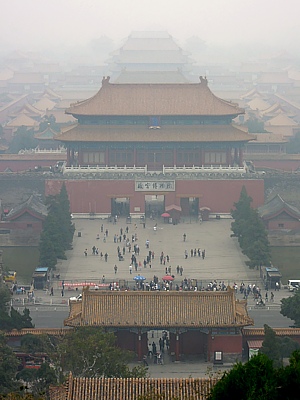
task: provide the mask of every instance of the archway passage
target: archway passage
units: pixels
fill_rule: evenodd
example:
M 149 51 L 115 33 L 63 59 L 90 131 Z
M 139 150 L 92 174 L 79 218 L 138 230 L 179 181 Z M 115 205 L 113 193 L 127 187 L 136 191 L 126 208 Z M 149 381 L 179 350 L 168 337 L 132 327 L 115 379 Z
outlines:
M 197 197 L 182 197 L 180 200 L 180 205 L 182 209 L 182 215 L 185 216 L 198 217 L 199 211 L 199 198 Z
M 111 201 L 111 215 L 114 216 L 122 217 L 126 217 L 130 215 L 130 199 L 128 198 L 112 198 Z
M 145 211 L 146 217 L 154 219 L 160 217 L 163 212 L 164 212 L 165 208 L 165 196 L 163 195 L 145 195 Z

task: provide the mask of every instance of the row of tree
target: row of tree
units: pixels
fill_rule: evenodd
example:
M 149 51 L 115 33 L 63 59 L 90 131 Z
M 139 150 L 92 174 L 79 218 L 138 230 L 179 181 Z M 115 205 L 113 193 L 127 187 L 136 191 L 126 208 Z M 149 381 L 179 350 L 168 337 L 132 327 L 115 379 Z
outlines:
M 0 287 L 0 331 L 9 331 L 13 329 L 19 330 L 25 328 L 33 328 L 32 322 L 32 318 L 30 316 L 30 311 L 26 308 L 24 309 L 22 314 L 21 314 L 11 306 L 11 294 L 8 288 L 4 285 Z
M 258 267 L 262 265 L 269 266 L 271 262 L 271 257 L 267 232 L 257 210 L 251 207 L 252 198 L 248 195 L 245 187 L 243 186 L 238 203 L 234 203 L 235 208 L 232 212 L 232 215 L 235 221 L 230 225 L 233 232 L 233 236 L 237 236 L 242 251 L 249 259 L 246 264 L 251 268 Z
M 47 196 L 46 203 L 48 207 L 48 214 L 44 222 L 43 230 L 41 234 L 39 249 L 40 253 L 40 266 L 55 269 L 57 259 L 66 259 L 65 251 L 71 249 L 72 245 L 75 228 L 71 217 L 69 200 L 65 184 L 63 184 L 60 193 L 54 196 Z

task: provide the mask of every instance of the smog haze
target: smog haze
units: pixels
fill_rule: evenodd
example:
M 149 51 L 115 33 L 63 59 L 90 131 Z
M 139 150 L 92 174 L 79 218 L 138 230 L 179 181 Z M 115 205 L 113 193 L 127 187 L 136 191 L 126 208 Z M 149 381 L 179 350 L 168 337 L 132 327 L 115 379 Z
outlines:
M 298 23 L 300 4 L 297 0 L 253 0 L 249 2 L 242 0 L 213 0 L 207 1 L 189 0 L 185 1 L 157 0 L 148 1 L 142 0 L 112 0 L 108 1 L 94 0 L 3 0 L 2 5 L 2 20 L 0 26 L 1 42 L 0 51 L 11 51 L 15 49 L 29 51 L 50 50 L 69 47 L 84 46 L 94 39 L 106 37 L 117 43 L 124 39 L 133 31 L 153 31 L 162 30 L 166 31 L 179 41 L 183 42 L 192 37 L 197 37 L 207 44 L 216 46 L 259 45 L 268 46 L 282 50 L 299 49 L 297 41 L 300 35 L 300 24 Z

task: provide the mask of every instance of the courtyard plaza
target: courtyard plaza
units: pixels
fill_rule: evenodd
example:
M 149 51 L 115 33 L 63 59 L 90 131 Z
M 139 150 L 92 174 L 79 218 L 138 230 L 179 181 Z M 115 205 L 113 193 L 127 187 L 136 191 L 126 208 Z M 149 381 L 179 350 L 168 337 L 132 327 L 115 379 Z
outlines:
M 137 286 L 133 278 L 139 274 L 145 277 L 144 283 L 150 283 L 155 275 L 161 283 L 167 267 L 168 274 L 174 276 L 172 287 L 180 286 L 183 279 L 197 280 L 198 290 L 215 280 L 218 285 L 223 282 L 227 286 L 238 285 L 242 282 L 260 285 L 259 271 L 248 268 L 245 263 L 247 259 L 242 253 L 236 238 L 231 237 L 231 218 L 218 219 L 211 219 L 202 223 L 190 219 L 177 225 L 164 223 L 163 219 L 147 219 L 144 226 L 141 220 L 132 219 L 132 223 L 128 224 L 125 218 L 119 218 L 116 223 L 98 219 L 74 219 L 75 230 L 73 245 L 73 249 L 67 252 L 67 259 L 58 262 L 56 274 L 60 274 L 60 279 L 53 282 L 54 291 L 60 290 L 62 279 L 65 284 L 65 297 L 74 295 L 73 291 L 68 289 L 68 283 L 92 282 L 101 284 L 118 283 L 123 280 L 131 289 Z M 117 249 L 118 245 L 123 256 L 124 240 L 115 242 L 114 238 L 115 234 L 119 238 L 121 230 L 130 241 L 131 249 L 127 246 L 123 261 L 119 261 Z M 139 253 L 136 257 L 137 262 L 140 266 L 136 269 L 132 265 L 132 274 L 130 274 L 130 265 L 134 244 L 139 245 Z M 144 260 L 149 256 L 149 251 L 154 252 L 154 259 L 151 259 L 151 269 L 148 263 L 144 268 Z M 165 257 L 169 256 L 169 262 L 160 264 L 160 258 L 162 251 Z M 205 250 L 205 258 L 198 257 L 198 249 Z M 177 273 L 177 266 L 182 267 L 182 275 Z M 197 250 L 196 256 L 191 256 L 191 249 Z M 97 254 L 93 255 L 92 247 L 95 246 Z M 137 237 L 136 241 L 132 242 L 132 236 Z M 108 256 L 105 262 L 105 252 Z M 108 236 L 104 235 L 107 229 Z M 145 245 L 148 241 L 149 248 Z

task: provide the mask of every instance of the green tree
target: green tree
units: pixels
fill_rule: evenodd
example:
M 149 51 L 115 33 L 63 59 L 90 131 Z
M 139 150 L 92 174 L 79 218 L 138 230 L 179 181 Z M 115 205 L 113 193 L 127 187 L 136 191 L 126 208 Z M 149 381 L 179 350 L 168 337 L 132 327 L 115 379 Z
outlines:
M 41 235 L 39 248 L 40 254 L 40 266 L 54 268 L 58 259 L 66 259 L 65 251 L 72 248 L 72 244 L 75 228 L 71 220 L 70 205 L 65 185 L 63 183 L 60 193 L 55 196 L 47 196 L 46 203 L 48 207 L 48 214 L 44 223 L 43 231 Z
M 38 144 L 38 142 L 34 137 L 34 133 L 33 129 L 28 129 L 24 126 L 22 126 L 17 129 L 9 146 L 9 153 L 13 154 L 17 154 L 20 150 L 25 149 L 29 149 L 36 148 Z
M 56 120 L 53 114 L 49 115 L 51 116 L 45 116 L 43 120 L 39 125 L 39 129 L 38 132 L 42 132 L 46 130 L 48 127 L 57 132 L 61 131 L 60 130 L 60 125 L 56 123 Z
M 295 351 L 291 354 L 289 365 L 279 371 L 278 384 L 278 399 L 291 400 L 299 400 L 299 393 L 300 371 L 300 351 Z
M 264 340 L 261 347 L 260 352 L 261 353 L 265 355 L 271 360 L 273 361 L 273 366 L 278 367 L 282 366 L 281 338 L 277 337 L 275 331 L 270 327 L 266 324 L 264 326 Z
M 0 289 L 0 329 L 5 331 L 14 329 L 31 328 L 33 327 L 31 321 L 30 312 L 26 307 L 21 315 L 17 310 L 10 306 L 11 298 L 11 294 L 6 286 L 2 286 Z
M 277 376 L 271 360 L 263 354 L 258 354 L 250 359 L 246 364 L 238 363 L 229 371 L 224 373 L 223 377 L 215 385 L 207 399 L 209 400 L 240 400 L 244 399 L 251 400 L 273 400 L 277 399 Z
M 264 123 L 263 121 L 259 121 L 257 118 L 253 117 L 246 121 L 245 125 L 247 126 L 249 134 L 250 133 L 263 133 L 267 132 L 264 128 Z
M 17 369 L 19 363 L 12 350 L 7 344 L 5 336 L 2 334 L 0 334 L 0 393 L 5 394 L 15 390 L 18 388 L 17 382 L 15 376 Z
M 79 327 L 69 334 L 65 336 L 62 342 L 58 347 L 58 351 L 61 355 L 62 363 L 62 368 L 65 373 L 70 371 L 77 377 L 132 377 L 145 377 L 147 370 L 143 367 L 136 368 L 132 370 L 128 367 L 128 362 L 132 360 L 133 356 L 130 352 L 123 350 L 115 346 L 115 336 L 111 333 L 104 333 L 99 327 Z
M 285 298 L 281 299 L 281 308 L 280 312 L 282 315 L 287 317 L 294 321 L 294 327 L 300 328 L 300 290 L 295 291 L 292 296 Z
M 49 386 L 57 384 L 55 372 L 48 363 L 44 362 L 39 369 L 24 369 L 20 371 L 17 375 L 18 380 L 26 382 L 27 386 L 31 388 L 31 392 L 36 396 L 44 395 L 48 390 Z
M 43 340 L 41 335 L 25 334 L 27 335 L 22 336 L 21 341 L 21 348 L 24 352 L 33 354 L 36 353 L 42 353 L 46 351 L 45 340 Z
M 16 329 L 20 330 L 26 328 L 33 328 L 32 319 L 30 316 L 30 312 L 28 308 L 24 308 L 21 315 L 17 310 L 16 310 L 12 307 L 10 312 L 12 327 L 12 329 Z
M 247 193 L 245 188 L 243 186 L 238 203 L 234 203 L 235 208 L 232 212 L 232 215 L 235 221 L 230 225 L 233 232 L 233 236 L 237 237 L 243 253 L 248 256 L 249 260 L 246 264 L 251 268 L 257 267 L 261 265 L 270 265 L 271 260 L 271 256 L 267 232 L 257 210 L 251 208 L 252 198 Z
M 286 149 L 287 153 L 292 154 L 299 154 L 300 152 L 300 131 L 299 131 L 295 133 L 295 136 L 290 138 L 288 143 L 286 145 Z
M 234 217 L 234 221 L 231 225 L 231 228 L 233 232 L 233 234 L 239 238 L 243 235 L 247 228 L 246 224 L 248 219 L 249 219 L 249 214 L 251 211 L 251 207 L 252 199 L 247 193 L 245 186 L 243 186 L 240 195 L 239 201 L 235 203 L 234 204 L 235 209 L 231 211 L 233 219 Z
M 62 230 L 62 234 L 64 239 L 65 249 L 67 250 L 72 248 L 73 237 L 75 231 L 75 227 L 72 221 L 70 209 L 70 204 L 68 194 L 66 188 L 65 183 L 63 183 L 59 195 L 58 200 L 60 208 L 60 222 Z

